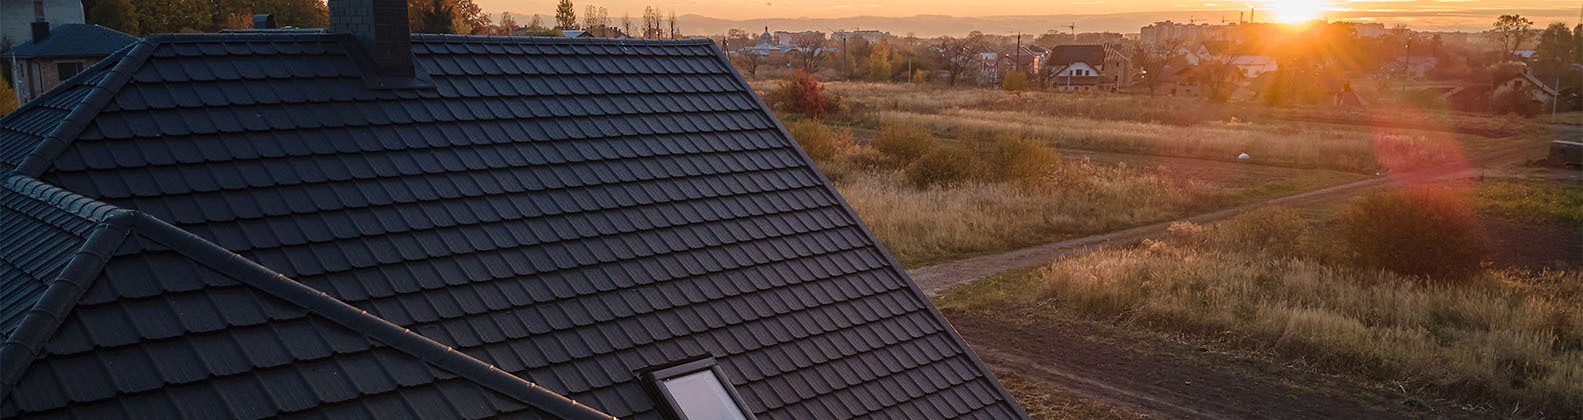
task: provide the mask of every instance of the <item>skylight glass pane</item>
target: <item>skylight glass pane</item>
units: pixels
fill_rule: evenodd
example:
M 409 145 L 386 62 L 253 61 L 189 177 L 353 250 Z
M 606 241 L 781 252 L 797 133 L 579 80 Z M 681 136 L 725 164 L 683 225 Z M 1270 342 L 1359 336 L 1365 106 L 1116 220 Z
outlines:
M 674 378 L 663 380 L 662 384 L 675 401 L 677 405 L 676 409 L 689 420 L 746 420 L 744 416 L 724 386 L 711 370 L 707 369 Z

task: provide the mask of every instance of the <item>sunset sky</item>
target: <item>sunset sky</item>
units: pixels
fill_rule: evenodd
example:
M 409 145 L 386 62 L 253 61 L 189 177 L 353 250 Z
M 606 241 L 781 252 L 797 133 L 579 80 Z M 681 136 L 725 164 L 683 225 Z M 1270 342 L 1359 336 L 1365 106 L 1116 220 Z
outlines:
M 606 7 L 615 21 L 625 12 L 639 18 L 645 5 L 652 5 L 676 12 L 678 16 L 692 15 L 735 21 L 760 21 L 766 19 L 810 18 L 823 19 L 865 16 L 885 18 L 936 15 L 971 17 L 1066 15 L 1103 15 L 1124 14 L 1134 16 L 1133 20 L 1146 21 L 1152 15 L 1180 20 L 1195 17 L 1202 20 L 1235 19 L 1237 12 L 1257 7 L 1260 21 L 1319 18 L 1380 21 L 1388 24 L 1403 23 L 1419 29 L 1442 30 L 1482 30 L 1501 13 L 1521 13 L 1542 24 L 1555 20 L 1577 24 L 1580 0 L 1397 0 L 1375 1 L 1289 0 L 1246 2 L 1147 0 L 1127 0 L 1117 1 L 1081 0 L 1062 2 L 1023 0 L 992 1 L 933 0 L 575 0 L 579 14 L 587 4 Z M 488 12 L 510 11 L 518 15 L 541 13 L 546 20 L 552 16 L 555 0 L 474 0 Z M 1132 23 L 1101 24 L 1118 27 L 1088 29 L 1136 33 L 1136 27 L 1126 30 Z

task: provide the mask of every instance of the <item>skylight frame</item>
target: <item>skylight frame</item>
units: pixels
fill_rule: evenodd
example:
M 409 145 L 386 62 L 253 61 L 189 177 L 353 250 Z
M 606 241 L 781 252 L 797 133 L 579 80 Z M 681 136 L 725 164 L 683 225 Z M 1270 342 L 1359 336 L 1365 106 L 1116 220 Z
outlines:
M 746 405 L 732 383 L 713 357 L 707 357 L 667 367 L 646 371 L 642 375 L 646 387 L 656 399 L 662 402 L 669 417 L 675 420 L 715 420 L 713 419 L 697 419 L 689 418 L 664 382 L 703 372 L 709 372 L 718 383 L 745 420 L 757 420 L 752 411 Z

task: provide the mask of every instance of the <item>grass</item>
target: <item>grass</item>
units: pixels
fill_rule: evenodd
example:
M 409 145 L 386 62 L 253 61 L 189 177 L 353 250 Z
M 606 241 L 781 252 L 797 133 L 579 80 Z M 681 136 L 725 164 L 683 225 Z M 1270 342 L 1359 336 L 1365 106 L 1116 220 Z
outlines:
M 1526 180 L 1498 180 L 1478 183 L 1475 203 L 1480 213 L 1524 223 L 1558 225 L 1577 230 L 1583 229 L 1583 186 L 1575 182 Z
M 1248 232 L 1287 232 L 1292 229 L 1268 229 L 1268 220 L 1237 219 L 1207 227 L 1180 225 L 1169 238 L 1126 249 L 1107 250 L 1065 259 L 1022 275 L 997 276 L 947 291 L 936 302 L 944 309 L 971 311 L 991 316 L 1033 310 L 1061 317 L 1111 322 L 1129 327 L 1189 335 L 1239 349 L 1265 352 L 1325 371 L 1347 373 L 1477 403 L 1488 403 L 1534 415 L 1565 418 L 1583 414 L 1583 297 L 1583 273 L 1572 271 L 1494 271 L 1482 273 L 1478 281 L 1459 286 L 1436 286 L 1385 271 L 1357 268 L 1289 249 L 1250 251 Z

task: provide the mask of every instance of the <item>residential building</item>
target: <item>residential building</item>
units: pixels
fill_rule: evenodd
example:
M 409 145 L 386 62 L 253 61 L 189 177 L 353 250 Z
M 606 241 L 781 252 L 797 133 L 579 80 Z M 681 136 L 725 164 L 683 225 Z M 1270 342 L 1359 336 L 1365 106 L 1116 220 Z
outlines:
M 831 185 L 710 40 L 616 40 L 593 38 L 408 35 L 404 0 L 330 0 L 328 33 L 270 32 L 153 35 L 139 40 L 0 120 L 0 233 L 0 291 L 0 417 L 449 419 L 453 418 L 694 419 L 1028 418 Z
M 1048 58 L 1048 65 L 1054 66 L 1052 70 L 1054 77 L 1053 83 L 1060 91 L 1080 91 L 1113 90 L 1116 82 L 1114 75 L 1109 75 L 1105 72 L 1106 56 L 1106 48 L 1101 45 L 1061 45 L 1054 48 Z
M 78 23 L 61 25 L 51 28 L 46 25 L 38 25 L 35 37 L 27 42 L 0 53 L 0 59 L 10 63 L 11 74 L 9 78 L 12 82 L 18 104 L 24 104 L 43 94 L 93 64 L 135 41 L 134 37 L 102 26 Z
M 870 43 L 877 43 L 891 35 L 887 32 L 873 30 L 857 30 L 855 31 L 841 31 L 835 32 L 830 35 L 830 39 L 837 41 L 843 40 L 862 39 Z
M 0 0 L 0 51 L 25 43 L 33 38 L 34 24 L 38 22 L 46 22 L 51 30 L 63 25 L 84 23 L 83 3 L 79 0 Z
M 798 32 L 776 31 L 774 34 L 775 43 L 784 46 L 797 46 L 798 40 L 808 38 L 827 39 L 826 34 L 819 31 L 806 31 Z
M 1273 57 L 1267 56 L 1245 56 L 1233 56 L 1229 57 L 1229 62 L 1240 70 L 1243 76 L 1248 79 L 1254 79 L 1264 74 L 1276 71 L 1278 70 L 1278 63 Z

